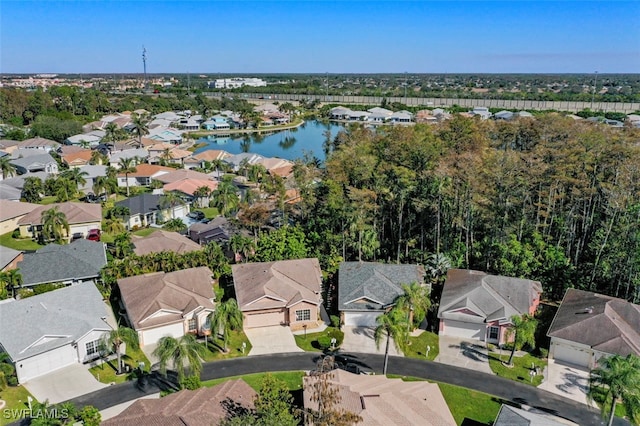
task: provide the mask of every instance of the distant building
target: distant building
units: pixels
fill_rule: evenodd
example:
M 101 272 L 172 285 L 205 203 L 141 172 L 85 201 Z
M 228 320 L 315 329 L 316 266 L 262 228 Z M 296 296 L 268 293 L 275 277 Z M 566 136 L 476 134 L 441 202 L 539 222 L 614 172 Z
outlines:
M 236 77 L 234 78 L 229 78 L 217 79 L 214 81 L 209 81 L 208 84 L 210 88 L 227 88 L 231 89 L 245 86 L 256 87 L 264 87 L 268 85 L 264 80 L 257 78 L 240 78 Z

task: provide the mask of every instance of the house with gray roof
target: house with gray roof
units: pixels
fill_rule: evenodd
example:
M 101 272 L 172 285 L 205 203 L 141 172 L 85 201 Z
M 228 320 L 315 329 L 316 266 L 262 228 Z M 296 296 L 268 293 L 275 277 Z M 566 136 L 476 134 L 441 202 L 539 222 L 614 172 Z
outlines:
M 131 235 L 133 250 L 136 255 L 141 256 L 153 253 L 165 252 L 166 251 L 178 254 L 183 254 L 203 249 L 199 244 L 184 236 L 176 232 L 172 232 L 161 230 L 157 230 L 146 236 L 141 236 Z
M 540 301 L 542 287 L 541 282 L 525 279 L 491 275 L 480 271 L 457 269 L 449 269 L 444 285 L 438 314 L 440 335 L 453 336 L 470 339 L 475 339 L 499 345 L 508 341 L 507 329 L 512 325 L 511 317 L 515 315 L 534 314 Z
M 52 150 L 57 150 L 61 144 L 55 141 L 48 139 L 40 137 L 35 137 L 20 142 L 16 146 L 21 149 L 36 149 L 41 150 L 45 152 L 49 152 Z
M 188 232 L 189 238 L 193 241 L 201 245 L 204 245 L 212 241 L 217 243 L 223 245 L 230 240 L 231 236 L 237 233 L 237 231 L 229 221 L 224 216 L 218 216 L 207 223 L 197 222 L 190 226 Z
M 418 264 L 408 264 L 402 265 L 371 262 L 342 262 L 339 269 L 338 294 L 338 308 L 341 314 L 341 321 L 345 326 L 364 327 L 375 327 L 377 317 L 385 312 L 395 304 L 396 298 L 405 293 L 401 285 L 416 282 L 420 284 L 424 283 L 425 270 Z
M 21 174 L 37 172 L 45 172 L 49 174 L 58 174 L 58 164 L 54 158 L 47 152 L 43 152 L 42 154 L 35 155 L 31 155 L 10 160 L 10 163 L 14 165 L 18 174 Z
M 551 414 L 533 409 L 526 410 L 503 404 L 492 426 L 577 426 L 577 424 L 566 419 L 555 416 Z
M 0 185 L 0 200 L 19 201 L 21 197 L 21 190 L 15 188 L 2 182 Z
M 71 286 L 19 300 L 10 300 L 0 304 L 0 323 L 12 325 L 0 327 L 0 345 L 14 363 L 19 383 L 24 383 L 41 376 L 70 365 L 92 361 L 100 356 L 99 345 L 102 335 L 111 329 L 102 319 L 111 315 L 98 289 L 91 282 Z
M 29 287 L 41 284 L 51 283 L 74 284 L 89 281 L 94 281 L 100 276 L 100 272 L 107 262 L 105 247 L 104 243 L 82 239 L 78 239 L 72 243 L 64 245 L 50 244 L 32 253 L 25 253 L 22 261 L 17 264 L 23 278 L 23 287 Z
M 575 289 L 568 289 L 549 329 L 547 334 L 551 339 L 549 354 L 549 360 L 557 361 L 588 368 L 596 368 L 599 358 L 614 355 L 626 356 L 630 354 L 640 356 L 640 305 L 634 304 L 625 300 L 591 292 Z
M 144 193 L 144 194 L 126 199 L 116 203 L 117 206 L 122 206 L 128 208 L 130 213 L 124 219 L 124 223 L 127 230 L 161 224 L 173 218 L 184 218 L 189 212 L 189 204 L 185 202 L 174 206 L 165 205 L 163 201 L 163 196 L 159 194 L 154 194 Z
M 189 333 L 200 335 L 210 335 L 208 316 L 215 310 L 215 296 L 213 290 L 213 272 L 207 267 L 197 267 L 167 273 L 163 272 L 158 272 L 119 279 L 118 286 L 120 291 L 122 304 L 127 313 L 127 317 L 131 327 L 137 331 L 141 347 L 157 343 L 159 339 L 165 336 L 170 336 L 177 338 Z
M 13 249 L 8 247 L 3 247 L 0 251 L 0 271 L 4 272 L 10 270 L 17 269 L 17 263 L 23 260 L 23 252 L 18 250 Z
M 244 328 L 251 328 L 282 325 L 287 325 L 293 330 L 299 330 L 306 326 L 310 329 L 318 327 L 320 319 L 322 298 L 321 294 L 322 276 L 318 258 L 307 258 L 272 262 L 246 263 L 232 265 L 232 272 L 235 291 L 238 304 L 244 316 Z

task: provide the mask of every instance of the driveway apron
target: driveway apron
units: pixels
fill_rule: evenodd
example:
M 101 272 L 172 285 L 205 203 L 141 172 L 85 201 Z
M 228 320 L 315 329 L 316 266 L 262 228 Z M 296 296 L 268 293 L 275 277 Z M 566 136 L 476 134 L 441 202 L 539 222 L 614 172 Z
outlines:
M 97 381 L 93 375 L 88 371 L 88 366 L 79 364 L 74 364 L 69 366 L 37 378 L 33 379 L 28 382 L 24 383 L 24 387 L 40 402 L 47 400 L 53 404 L 68 400 L 109 386 Z
M 374 327 L 343 327 L 344 335 L 344 340 L 340 350 L 343 352 L 353 352 L 379 354 L 384 355 L 386 344 L 386 336 L 381 340 L 379 350 L 376 346 L 374 338 Z M 398 356 L 403 356 L 403 354 L 398 352 L 395 347 L 393 340 L 391 340 L 389 348 L 389 355 Z
M 488 352 L 483 342 L 472 340 L 468 340 L 456 337 L 448 336 L 439 336 L 439 354 L 435 361 L 441 363 L 470 369 L 490 374 L 493 374 L 488 363 Z
M 573 400 L 580 403 L 589 405 L 587 398 L 589 371 L 580 367 L 551 360 L 550 360 L 544 374 L 544 381 L 538 388 Z
M 303 352 L 303 350 L 296 345 L 293 335 L 289 327 L 284 326 L 272 326 L 268 327 L 263 327 L 244 329 L 245 333 L 251 343 L 252 347 L 248 356 L 268 354 L 296 352 Z

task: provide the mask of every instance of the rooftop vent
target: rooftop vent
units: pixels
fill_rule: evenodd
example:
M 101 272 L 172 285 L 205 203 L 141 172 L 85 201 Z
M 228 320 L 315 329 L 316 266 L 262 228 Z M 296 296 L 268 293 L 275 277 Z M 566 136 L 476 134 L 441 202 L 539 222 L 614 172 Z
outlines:
M 593 306 L 591 306 L 589 307 L 583 308 L 583 309 L 578 312 L 578 313 L 583 314 L 592 314 L 593 312 Z

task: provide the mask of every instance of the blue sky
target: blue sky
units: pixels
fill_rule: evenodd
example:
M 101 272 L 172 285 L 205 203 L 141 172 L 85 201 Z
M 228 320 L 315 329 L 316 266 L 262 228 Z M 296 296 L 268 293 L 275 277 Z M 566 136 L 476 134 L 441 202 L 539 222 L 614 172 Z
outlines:
M 593 73 L 640 72 L 640 2 L 594 1 L 510 1 L 506 2 L 406 1 L 271 2 L 225 1 L 22 1 L 2 0 L 0 7 L 0 73 L 123 73 L 142 72 L 141 52 L 143 44 L 147 50 L 148 73 L 403 73 Z

